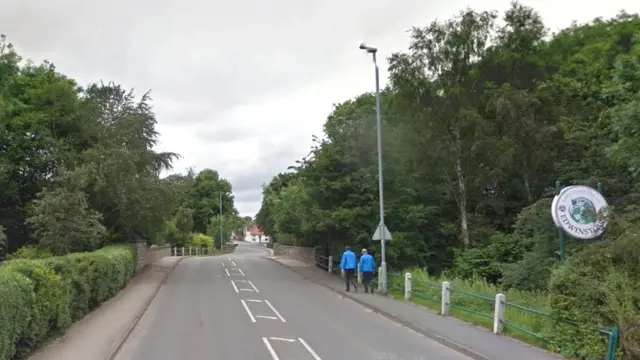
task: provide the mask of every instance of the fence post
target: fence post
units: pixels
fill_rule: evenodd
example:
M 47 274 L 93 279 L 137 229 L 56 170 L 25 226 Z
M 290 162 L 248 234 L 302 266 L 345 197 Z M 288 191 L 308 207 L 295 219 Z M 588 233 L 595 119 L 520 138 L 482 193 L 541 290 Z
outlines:
M 378 269 L 378 278 L 377 285 L 379 294 L 381 292 L 382 280 L 381 282 L 382 274 L 381 276 L 382 270 L 381 272 L 382 268 L 380 266 Z
M 362 283 L 362 274 L 360 266 L 360 263 L 358 263 L 357 266 L 357 284 L 361 285 Z
M 450 304 L 450 282 L 446 281 L 442 282 L 441 304 L 441 315 L 445 316 L 449 316 Z
M 405 285 L 404 283 L 405 291 L 405 301 L 409 301 L 411 299 L 412 287 L 412 276 L 410 272 L 407 272 L 405 275 Z
M 616 351 L 618 347 L 619 329 L 618 327 L 614 327 L 616 328 L 612 328 L 609 334 L 608 348 L 606 360 L 615 360 Z
M 329 256 L 328 259 L 328 272 L 331 273 L 332 273 L 333 267 L 333 256 Z
M 181 256 L 185 256 L 185 249 L 186 248 L 182 247 Z
M 174 253 L 174 248 L 172 247 L 171 246 L 170 251 L 171 256 L 175 256 Z
M 505 295 L 500 293 L 496 295 L 495 300 L 494 321 L 493 326 L 493 330 L 494 334 L 500 334 L 503 330 L 503 324 L 505 313 L 505 302 L 506 300 Z

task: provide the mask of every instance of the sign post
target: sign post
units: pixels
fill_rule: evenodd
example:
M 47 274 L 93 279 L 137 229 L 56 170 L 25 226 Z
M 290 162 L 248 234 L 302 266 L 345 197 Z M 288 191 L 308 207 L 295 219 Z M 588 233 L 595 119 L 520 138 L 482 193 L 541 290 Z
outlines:
M 551 209 L 551 215 L 558 232 L 558 237 L 560 256 L 560 262 L 563 263 L 565 258 L 565 233 L 574 238 L 580 240 L 589 240 L 601 238 L 607 225 L 607 217 L 608 205 L 602 194 L 602 184 L 598 183 L 596 190 L 588 186 L 580 185 L 574 185 L 562 188 L 559 179 L 556 183 L 555 196 L 552 202 Z

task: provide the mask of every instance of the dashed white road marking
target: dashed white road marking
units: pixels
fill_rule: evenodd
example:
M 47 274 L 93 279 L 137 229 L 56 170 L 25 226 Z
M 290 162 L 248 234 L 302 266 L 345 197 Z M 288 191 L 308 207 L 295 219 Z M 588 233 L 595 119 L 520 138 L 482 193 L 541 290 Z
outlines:
M 274 320 L 278 320 L 278 318 L 274 316 L 267 316 L 259 315 L 255 315 L 256 318 L 261 318 Z
M 263 301 L 264 300 L 250 299 L 246 299 L 247 302 L 253 302 L 262 303 Z
M 279 337 L 269 337 L 270 340 L 280 341 L 289 342 L 296 342 L 296 339 L 283 338 Z
M 233 280 L 231 280 L 231 283 L 233 287 L 237 294 L 238 292 L 239 294 L 239 290 L 238 288 Z
M 246 276 L 242 270 L 240 269 L 236 269 L 243 275 L 241 276 Z
M 280 320 L 284 323 L 286 323 L 286 321 L 282 316 L 268 300 L 264 300 L 264 301 L 271 309 Z
M 265 345 L 267 349 L 273 360 L 280 360 L 275 351 L 271 345 L 269 341 L 270 340 L 265 337 L 262 337 L 263 342 Z
M 304 339 L 300 338 L 298 338 L 298 340 L 312 356 L 314 359 L 315 360 L 321 360 L 321 359 L 317 353 L 308 345 Z
M 231 261 L 232 265 L 235 267 L 236 267 L 236 263 L 233 261 Z
M 259 293 L 259 291 L 251 281 L 248 281 L 248 282 L 255 291 L 257 293 Z
M 226 266 L 224 262 L 222 261 L 220 261 L 221 264 L 224 268 Z
M 235 287 L 239 283 L 246 283 L 250 285 L 252 289 L 244 288 L 238 288 L 239 291 L 243 291 L 254 292 L 259 293 L 259 290 L 257 288 L 251 281 L 247 280 L 231 280 Z
M 229 261 L 233 261 L 232 260 L 229 256 L 228 259 Z
M 231 276 L 228 270 L 228 269 L 225 268 L 225 271 L 228 277 L 229 276 L 230 277 Z
M 246 300 L 241 300 L 241 302 L 247 313 L 253 323 L 256 323 L 256 320 L 245 301 Z

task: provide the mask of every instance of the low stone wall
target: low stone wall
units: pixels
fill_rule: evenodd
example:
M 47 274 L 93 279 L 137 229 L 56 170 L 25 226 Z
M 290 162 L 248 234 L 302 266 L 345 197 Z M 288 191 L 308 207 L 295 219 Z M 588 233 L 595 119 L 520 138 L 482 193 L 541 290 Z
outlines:
M 134 242 L 134 247 L 136 251 L 137 257 L 137 261 L 136 272 L 137 272 L 143 269 L 147 266 L 166 256 L 171 256 L 171 250 L 170 245 L 167 245 L 149 248 L 146 241 L 142 240 Z
M 315 263 L 317 247 L 300 247 L 283 245 L 278 243 L 274 243 L 273 246 L 274 256 L 288 256 L 295 259 L 311 264 Z

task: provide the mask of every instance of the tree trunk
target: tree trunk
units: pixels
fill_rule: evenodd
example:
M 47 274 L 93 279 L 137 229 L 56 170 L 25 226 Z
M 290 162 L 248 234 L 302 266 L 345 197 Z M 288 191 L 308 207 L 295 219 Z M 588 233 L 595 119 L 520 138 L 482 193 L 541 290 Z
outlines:
M 455 167 L 458 186 L 459 198 L 458 203 L 460 215 L 461 227 L 461 233 L 463 242 L 465 249 L 468 249 L 470 244 L 467 213 L 466 210 L 467 205 L 465 176 L 462 164 L 462 147 L 460 131 L 460 127 L 456 126 L 455 130 L 456 154 L 456 158 Z

